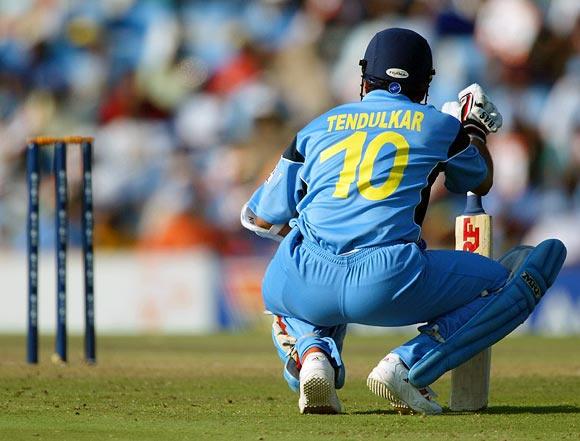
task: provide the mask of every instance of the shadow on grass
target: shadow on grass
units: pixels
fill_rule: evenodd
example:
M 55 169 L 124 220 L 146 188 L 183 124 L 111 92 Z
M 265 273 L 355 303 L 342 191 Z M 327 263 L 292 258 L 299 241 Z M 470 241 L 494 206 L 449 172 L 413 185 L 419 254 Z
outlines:
M 556 405 L 552 406 L 493 406 L 479 412 L 453 412 L 446 408 L 445 408 L 443 416 L 465 415 L 484 414 L 497 415 L 507 414 L 505 415 L 516 414 L 580 414 L 580 406 L 564 405 Z M 346 412 L 352 415 L 398 415 L 398 412 L 391 409 L 374 409 L 364 411 Z
M 564 405 L 542 406 L 509 406 L 493 406 L 477 413 L 497 415 L 506 414 L 576 414 L 574 413 L 580 414 L 580 406 Z M 446 413 L 450 415 L 467 415 L 472 413 L 470 412 L 453 412 L 446 409 Z
M 348 414 L 355 415 L 374 415 L 372 414 L 381 415 L 398 415 L 398 412 L 391 409 L 373 409 L 371 410 L 361 411 L 347 412 Z

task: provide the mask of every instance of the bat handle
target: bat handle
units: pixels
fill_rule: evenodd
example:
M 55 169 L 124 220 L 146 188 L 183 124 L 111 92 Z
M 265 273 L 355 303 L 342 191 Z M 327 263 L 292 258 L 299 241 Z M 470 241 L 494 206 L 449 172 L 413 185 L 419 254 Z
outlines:
M 482 203 L 482 197 L 471 192 L 467 192 L 466 204 L 464 212 L 465 215 L 471 215 L 485 213 Z

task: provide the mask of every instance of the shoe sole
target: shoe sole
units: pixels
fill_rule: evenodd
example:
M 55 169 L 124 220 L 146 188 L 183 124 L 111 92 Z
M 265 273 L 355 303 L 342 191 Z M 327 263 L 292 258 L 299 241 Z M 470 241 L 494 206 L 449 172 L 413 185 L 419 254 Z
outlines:
M 340 413 L 331 403 L 331 399 L 333 392 L 333 386 L 324 378 L 314 376 L 306 380 L 302 386 L 304 395 L 306 399 L 304 406 L 301 410 L 301 413 L 306 414 L 335 414 Z
M 414 410 L 412 409 L 405 403 L 395 394 L 381 381 L 369 376 L 367 379 L 367 386 L 371 392 L 378 396 L 388 400 L 393 408 L 398 412 L 402 414 L 413 414 Z

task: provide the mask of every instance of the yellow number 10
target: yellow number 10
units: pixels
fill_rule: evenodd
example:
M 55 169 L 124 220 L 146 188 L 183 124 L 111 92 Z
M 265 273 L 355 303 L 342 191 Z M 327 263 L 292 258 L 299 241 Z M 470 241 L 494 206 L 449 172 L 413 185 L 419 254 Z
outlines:
M 347 198 L 351 184 L 355 181 L 357 168 L 360 164 L 357 186 L 360 194 L 367 199 L 375 201 L 386 199 L 397 189 L 401 181 L 408 162 L 409 148 L 407 140 L 400 134 L 392 131 L 382 132 L 371 140 L 363 157 L 363 147 L 367 137 L 367 132 L 357 131 L 343 140 L 324 150 L 320 156 L 320 162 L 322 163 L 345 149 L 344 164 L 335 187 L 333 196 L 337 198 Z M 381 149 L 388 144 L 392 144 L 396 149 L 394 161 L 389 176 L 383 184 L 378 186 L 372 186 L 371 181 L 374 164 Z

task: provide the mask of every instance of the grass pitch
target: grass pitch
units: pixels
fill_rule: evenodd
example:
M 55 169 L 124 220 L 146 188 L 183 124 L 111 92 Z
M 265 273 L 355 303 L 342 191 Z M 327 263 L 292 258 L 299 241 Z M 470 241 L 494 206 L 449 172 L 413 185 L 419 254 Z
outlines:
M 204 337 L 104 337 L 99 340 L 99 365 L 85 367 L 81 360 L 81 339 L 72 339 L 70 348 L 71 360 L 68 366 L 57 366 L 49 363 L 52 340 L 42 340 L 41 365 L 29 366 L 24 363 L 24 336 L 0 336 L 0 440 L 278 440 L 446 440 L 580 440 L 580 338 L 555 339 L 532 337 L 514 337 L 494 347 L 490 409 L 477 414 L 447 413 L 439 417 L 402 416 L 395 414 L 384 401 L 370 393 L 365 386 L 366 375 L 387 350 L 403 341 L 405 337 L 347 337 L 344 357 L 347 365 L 347 384 L 340 392 L 347 414 L 335 416 L 298 415 L 297 397 L 289 391 L 280 375 L 281 366 L 271 346 L 268 332 Z M 446 376 L 434 385 L 443 404 L 447 404 L 450 379 Z

